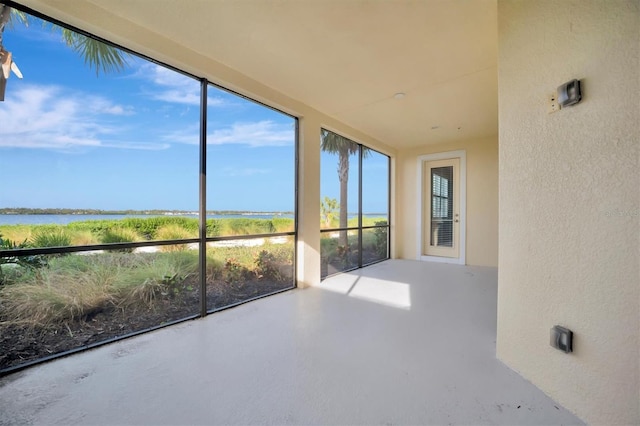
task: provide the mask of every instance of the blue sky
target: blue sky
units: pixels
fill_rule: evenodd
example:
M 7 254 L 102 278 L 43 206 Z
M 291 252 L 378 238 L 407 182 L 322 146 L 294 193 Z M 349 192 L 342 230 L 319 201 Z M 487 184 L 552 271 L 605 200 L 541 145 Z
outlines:
M 165 209 L 198 210 L 198 155 L 200 86 L 196 80 L 134 56 L 130 56 L 125 71 L 97 76 L 78 55 L 65 45 L 59 32 L 44 28 L 33 18 L 28 28 L 18 23 L 4 32 L 4 47 L 11 52 L 24 77 L 21 81 L 13 74 L 8 81 L 4 102 L 0 102 L 0 168 L 3 183 L 0 189 L 0 207 L 41 207 L 115 209 Z M 209 85 L 207 128 L 207 210 L 290 211 L 294 209 L 294 163 L 295 119 Z M 386 212 L 386 199 L 380 192 L 380 186 L 386 187 L 386 157 L 378 155 L 369 158 L 363 171 L 365 175 L 364 212 Z M 338 199 L 337 157 L 324 154 L 321 160 L 321 194 Z M 357 205 L 357 161 L 353 158 L 349 210 L 354 213 Z

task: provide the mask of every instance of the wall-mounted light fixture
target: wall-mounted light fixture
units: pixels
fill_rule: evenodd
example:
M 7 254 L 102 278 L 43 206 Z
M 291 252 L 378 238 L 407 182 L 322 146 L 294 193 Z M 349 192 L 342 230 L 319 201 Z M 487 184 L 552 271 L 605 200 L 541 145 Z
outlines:
M 573 346 L 572 342 L 573 332 L 570 330 L 564 327 L 556 325 L 551 330 L 550 342 L 551 346 L 557 349 L 566 353 L 569 353 L 573 351 Z
M 580 80 L 575 79 L 561 85 L 557 89 L 557 100 L 561 108 L 579 103 L 581 100 L 581 89 Z

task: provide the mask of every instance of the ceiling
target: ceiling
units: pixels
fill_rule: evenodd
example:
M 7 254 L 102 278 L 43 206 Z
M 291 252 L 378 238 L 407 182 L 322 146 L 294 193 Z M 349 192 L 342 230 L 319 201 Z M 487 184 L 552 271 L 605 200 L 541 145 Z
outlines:
M 417 0 L 413 1 L 357 0 L 26 0 L 25 4 L 47 13 L 59 9 L 69 14 L 89 8 L 105 11 L 83 16 L 83 21 L 99 29 L 102 20 L 119 21 L 121 27 L 134 24 L 162 36 L 199 54 L 213 59 L 265 85 L 318 110 L 392 147 L 403 148 L 497 135 L 497 0 Z M 395 99 L 395 93 L 405 93 L 404 99 Z

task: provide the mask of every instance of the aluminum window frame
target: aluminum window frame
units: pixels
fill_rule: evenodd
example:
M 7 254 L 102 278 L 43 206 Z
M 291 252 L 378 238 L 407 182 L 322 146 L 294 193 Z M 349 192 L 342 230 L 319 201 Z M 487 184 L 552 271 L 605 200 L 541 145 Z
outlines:
M 357 266 L 323 276 L 321 271 L 321 281 L 327 278 L 342 273 L 352 271 L 391 259 L 391 157 L 388 155 L 355 141 L 332 130 L 325 128 L 320 128 L 322 130 L 334 133 L 358 145 L 358 226 L 354 227 L 320 228 L 320 234 L 332 232 L 349 231 L 358 231 L 358 264 Z M 363 226 L 362 198 L 363 180 L 363 167 L 364 152 L 363 147 L 387 158 L 387 225 L 371 225 Z M 363 230 L 372 229 L 382 229 L 387 229 L 387 254 L 385 258 L 372 261 L 373 262 L 363 263 L 363 249 L 362 251 Z

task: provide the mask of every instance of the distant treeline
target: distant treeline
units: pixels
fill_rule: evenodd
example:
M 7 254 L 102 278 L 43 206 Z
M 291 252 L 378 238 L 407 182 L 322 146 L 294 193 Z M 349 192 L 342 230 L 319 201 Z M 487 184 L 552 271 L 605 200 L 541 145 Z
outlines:
M 111 210 L 89 209 L 50 208 L 20 208 L 0 208 L 0 214 L 15 215 L 186 215 L 197 214 L 197 211 L 174 210 L 160 210 L 156 209 L 148 210 Z M 255 212 L 224 210 L 217 210 L 215 211 L 207 211 L 207 215 L 230 215 L 253 214 L 293 214 L 293 212 Z

